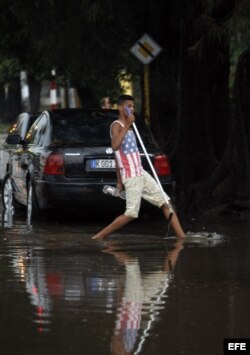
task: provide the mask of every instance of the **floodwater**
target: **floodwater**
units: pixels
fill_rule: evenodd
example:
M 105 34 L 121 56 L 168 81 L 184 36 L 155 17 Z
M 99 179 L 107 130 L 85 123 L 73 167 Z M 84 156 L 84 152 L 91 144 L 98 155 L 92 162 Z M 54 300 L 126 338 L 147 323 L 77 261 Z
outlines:
M 14 354 L 23 355 L 96 355 L 125 354 L 162 355 L 223 355 L 223 338 L 250 338 L 250 293 L 249 222 L 239 222 L 228 219 L 195 223 L 191 226 L 193 234 L 189 235 L 184 243 L 173 238 L 163 239 L 166 227 L 162 220 L 139 220 L 111 237 L 106 246 L 90 239 L 91 235 L 108 222 L 109 218 L 91 220 L 80 215 L 69 219 L 65 216 L 59 220 L 38 223 L 28 227 L 23 216 L 2 216 L 0 231 L 0 316 L 0 355 Z

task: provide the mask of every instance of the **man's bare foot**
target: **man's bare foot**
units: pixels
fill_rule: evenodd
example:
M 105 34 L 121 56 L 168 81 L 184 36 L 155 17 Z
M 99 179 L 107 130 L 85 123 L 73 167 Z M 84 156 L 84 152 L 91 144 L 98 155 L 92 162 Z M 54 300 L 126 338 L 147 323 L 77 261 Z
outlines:
M 94 240 L 103 241 L 104 239 L 104 237 L 103 237 L 98 234 L 97 234 L 92 237 L 90 238 Z

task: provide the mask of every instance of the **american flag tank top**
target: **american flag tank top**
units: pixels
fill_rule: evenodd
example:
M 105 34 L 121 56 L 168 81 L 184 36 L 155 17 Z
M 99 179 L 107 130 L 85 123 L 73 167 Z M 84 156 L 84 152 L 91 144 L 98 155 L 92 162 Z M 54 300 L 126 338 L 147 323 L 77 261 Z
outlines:
M 137 145 L 135 134 L 131 129 L 126 134 L 122 143 L 119 149 L 115 153 L 117 163 L 120 170 L 121 175 L 122 179 L 139 176 L 143 176 L 143 169 L 139 152 Z M 119 121 L 117 120 L 112 123 L 113 124 L 116 122 L 120 124 L 123 128 L 125 126 Z

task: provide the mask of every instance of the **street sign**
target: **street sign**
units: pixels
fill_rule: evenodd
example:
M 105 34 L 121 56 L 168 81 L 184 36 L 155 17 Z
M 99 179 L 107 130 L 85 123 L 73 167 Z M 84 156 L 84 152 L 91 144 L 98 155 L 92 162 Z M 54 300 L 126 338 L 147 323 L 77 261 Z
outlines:
M 149 73 L 149 65 L 162 50 L 162 49 L 146 32 L 133 46 L 130 50 L 144 65 L 144 111 L 145 121 L 148 126 L 150 125 L 150 96 Z
M 162 48 L 146 33 L 131 47 L 130 51 L 145 65 L 150 63 L 162 50 Z

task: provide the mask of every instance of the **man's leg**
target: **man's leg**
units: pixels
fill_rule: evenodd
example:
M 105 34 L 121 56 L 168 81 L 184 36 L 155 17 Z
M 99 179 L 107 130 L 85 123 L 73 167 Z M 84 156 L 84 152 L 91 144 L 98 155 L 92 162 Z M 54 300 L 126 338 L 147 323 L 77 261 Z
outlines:
M 99 240 L 103 239 L 113 232 L 119 229 L 125 225 L 129 223 L 138 217 L 139 210 L 140 208 L 142 188 L 143 188 L 143 178 L 141 175 L 140 177 L 128 178 L 123 181 L 126 193 L 126 209 L 125 213 L 119 216 L 110 224 L 102 230 L 92 237 L 92 239 Z
M 158 184 L 154 178 L 148 173 L 144 171 L 144 186 L 143 190 L 142 197 L 150 203 L 161 208 L 166 219 L 169 220 L 170 214 L 170 210 L 165 201 L 166 201 L 162 192 Z M 185 234 L 178 219 L 177 214 L 173 211 L 174 212 L 171 219 L 171 225 L 177 237 L 181 238 L 185 238 Z
M 123 214 L 123 215 L 118 216 L 113 222 L 92 237 L 92 239 L 97 240 L 102 240 L 108 236 L 108 235 L 134 220 L 136 218 L 130 217 L 129 217 Z
M 177 237 L 181 238 L 185 238 L 185 234 L 182 228 L 176 213 L 173 210 L 173 214 L 171 218 L 171 226 L 173 229 Z M 170 214 L 170 210 L 167 204 L 163 204 L 162 209 L 164 215 L 167 220 L 169 220 Z

